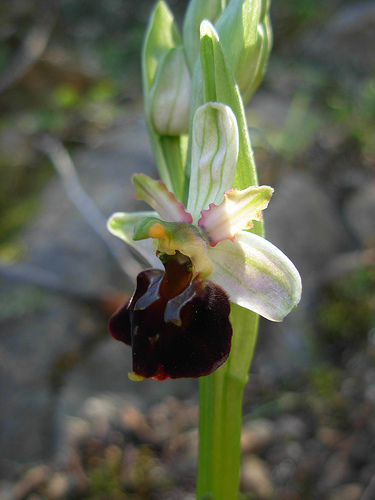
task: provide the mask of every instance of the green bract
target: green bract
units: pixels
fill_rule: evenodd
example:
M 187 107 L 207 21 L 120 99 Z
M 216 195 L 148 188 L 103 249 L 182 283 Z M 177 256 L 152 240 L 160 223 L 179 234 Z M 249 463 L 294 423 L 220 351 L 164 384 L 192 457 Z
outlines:
M 272 34 L 268 12 L 269 6 L 267 1 L 251 0 L 232 0 L 216 24 L 216 29 L 221 43 L 230 63 L 244 102 L 246 104 L 262 80 L 272 43 Z
M 183 31 L 183 39 L 187 60 L 191 71 L 193 71 L 195 66 L 196 61 L 199 54 L 200 46 L 200 24 L 205 19 L 215 23 L 222 13 L 226 6 L 227 0 L 192 0 L 189 4 L 184 20 Z

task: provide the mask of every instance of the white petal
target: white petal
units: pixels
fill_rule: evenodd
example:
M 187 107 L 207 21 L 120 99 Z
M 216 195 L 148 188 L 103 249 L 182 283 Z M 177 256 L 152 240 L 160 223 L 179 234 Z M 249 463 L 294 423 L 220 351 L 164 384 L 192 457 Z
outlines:
M 208 210 L 203 210 L 198 225 L 206 235 L 212 247 L 220 241 L 227 239 L 233 240 L 236 234 L 241 230 L 250 229 L 253 225 L 254 220 L 260 221 L 262 217 L 261 211 L 267 207 L 273 192 L 272 188 L 268 186 L 251 186 L 244 190 L 239 190 L 233 189 L 224 194 L 224 199 L 219 205 L 211 204 Z
M 254 234 L 245 231 L 241 231 L 237 234 L 235 243 L 227 240 L 219 243 L 213 248 L 209 248 L 209 257 L 214 265 L 214 271 L 209 279 L 221 286 L 227 291 L 232 302 L 255 312 L 272 321 L 281 321 L 299 302 L 302 288 L 300 275 L 291 261 L 276 247 L 266 240 Z
M 158 213 L 149 211 L 150 212 L 119 213 L 114 213 L 109 219 L 107 223 L 107 227 L 110 232 L 124 241 L 133 248 L 154 268 L 158 268 L 163 269 L 163 266 L 161 262 L 156 256 L 150 239 L 138 241 L 133 241 L 134 225 L 141 219 L 147 217 L 158 217 Z
M 232 188 L 234 176 L 238 158 L 238 130 L 236 118 L 231 108 L 223 104 L 210 102 L 198 108 L 194 117 L 192 133 L 192 148 L 191 171 L 187 211 L 192 214 L 194 223 L 198 221 L 201 210 L 207 208 L 210 203 L 218 204 L 222 201 L 224 193 Z

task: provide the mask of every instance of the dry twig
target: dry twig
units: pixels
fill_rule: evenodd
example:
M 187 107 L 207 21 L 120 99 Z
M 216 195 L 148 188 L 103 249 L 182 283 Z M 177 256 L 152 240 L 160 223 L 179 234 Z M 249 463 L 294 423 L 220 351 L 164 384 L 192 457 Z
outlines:
M 44 135 L 37 144 L 38 149 L 48 156 L 60 177 L 65 191 L 68 197 L 79 211 L 85 220 L 100 238 L 107 248 L 109 252 L 125 274 L 129 280 L 134 281 L 140 270 L 139 264 L 133 259 L 128 256 L 125 259 L 112 235 L 106 230 L 106 219 L 94 202 L 84 190 L 80 184 L 78 176 L 73 162 L 68 152 L 60 140 L 49 135 Z

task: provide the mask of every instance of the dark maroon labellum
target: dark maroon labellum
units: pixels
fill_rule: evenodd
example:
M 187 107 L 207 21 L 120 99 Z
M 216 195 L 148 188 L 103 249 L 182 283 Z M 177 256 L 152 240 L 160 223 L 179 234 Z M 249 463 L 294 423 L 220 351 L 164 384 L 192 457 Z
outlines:
M 178 252 L 174 255 L 161 257 L 166 271 L 154 269 L 143 271 L 138 275 L 136 290 L 129 302 L 116 311 L 109 323 L 109 329 L 113 337 L 132 346 L 134 373 L 142 377 L 163 380 L 168 378 L 197 377 L 210 374 L 225 362 L 229 354 L 231 345 L 232 329 L 229 319 L 230 305 L 228 297 L 222 288 L 207 280 L 203 282 L 196 278 L 192 280 L 191 264 L 188 258 Z

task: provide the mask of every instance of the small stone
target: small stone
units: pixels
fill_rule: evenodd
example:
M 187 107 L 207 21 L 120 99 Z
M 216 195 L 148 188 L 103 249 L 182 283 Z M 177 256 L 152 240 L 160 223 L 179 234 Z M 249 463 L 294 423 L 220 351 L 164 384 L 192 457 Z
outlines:
M 270 472 L 265 462 L 256 456 L 248 456 L 243 461 L 241 473 L 241 477 L 242 491 L 252 493 L 257 499 L 262 500 L 270 499 L 274 492 L 270 479 Z
M 361 485 L 353 483 L 354 484 L 348 484 L 342 485 L 334 489 L 330 495 L 328 500 L 360 500 L 363 493 L 363 488 Z
M 20 500 L 27 497 L 31 492 L 45 485 L 49 478 L 51 471 L 49 467 L 45 466 L 38 466 L 29 470 L 15 487 L 13 490 L 13 496 L 14 500 Z
M 85 420 L 81 418 L 77 417 L 66 417 L 66 431 L 65 429 L 66 435 L 66 440 L 68 445 L 73 446 L 79 442 L 83 439 L 88 437 L 90 434 L 90 427 L 89 423 Z
M 321 443 L 330 448 L 335 448 L 343 439 L 343 437 L 341 433 L 336 429 L 329 427 L 324 426 L 320 428 L 317 433 L 317 436 Z
M 275 432 L 275 426 L 273 422 L 267 419 L 255 419 L 244 425 L 242 430 L 241 441 L 241 448 L 243 453 L 257 453 L 266 448 L 271 442 L 274 436 Z
M 332 455 L 331 455 L 324 467 L 324 471 L 317 485 L 317 489 L 322 492 L 326 492 L 336 487 L 341 484 L 344 480 L 348 478 L 350 472 L 348 460 L 346 455 L 341 452 L 338 452 Z
M 139 437 L 144 437 L 150 436 L 151 432 L 152 432 L 148 424 L 145 416 L 133 405 L 127 404 L 124 408 L 120 410 L 120 420 L 125 429 L 132 432 Z
M 69 480 L 67 475 L 61 472 L 53 474 L 53 475 L 44 491 L 44 495 L 50 500 L 62 500 L 69 497 L 68 495 L 70 484 Z
M 308 429 L 306 424 L 299 418 L 291 414 L 282 415 L 277 421 L 275 428 L 277 436 L 284 439 L 289 440 L 302 440 L 306 438 Z

